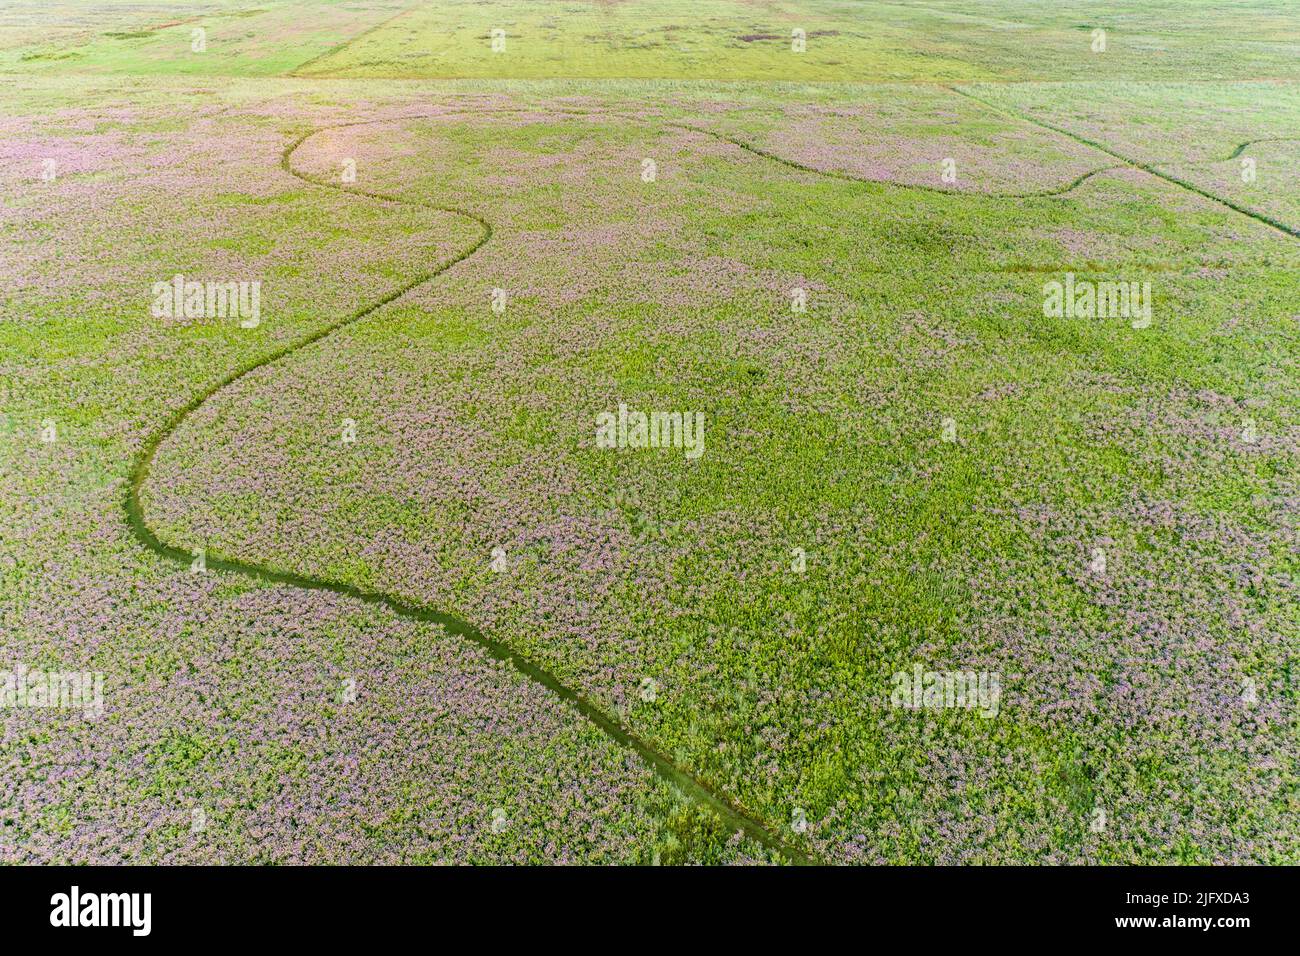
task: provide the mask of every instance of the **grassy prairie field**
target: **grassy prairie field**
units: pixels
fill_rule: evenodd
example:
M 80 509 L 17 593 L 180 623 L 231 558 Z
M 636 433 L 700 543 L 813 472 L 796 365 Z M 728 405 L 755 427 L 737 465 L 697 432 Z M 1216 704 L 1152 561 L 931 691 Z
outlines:
M 0 862 L 321 863 L 1300 863 L 1300 23 L 1289 0 L 924 0 L 624 0 L 210 0 L 199 2 L 0 2 L 0 819 Z M 20 692 L 19 674 L 99 674 L 95 705 L 53 707 Z M 673 414 L 659 447 L 637 447 L 636 413 Z

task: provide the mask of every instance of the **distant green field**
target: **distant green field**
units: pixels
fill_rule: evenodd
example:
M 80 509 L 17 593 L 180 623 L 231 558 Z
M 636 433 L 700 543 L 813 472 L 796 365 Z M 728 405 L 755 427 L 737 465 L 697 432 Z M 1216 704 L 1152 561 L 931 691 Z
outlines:
M 1300 287 L 1300 26 L 1289 2 L 847 2 L 409 2 L 88 2 L 2 6 L 0 14 L 0 668 L 102 673 L 103 713 L 0 707 L 0 862 L 315 863 L 1299 863 Z M 696 439 L 608 447 L 599 423 L 642 411 L 702 422 Z
M 1300 69 L 1300 25 L 1288 0 L 1260 0 L 1231 4 L 1195 3 L 1190 17 L 1188 0 L 1153 0 L 1143 3 L 1018 0 L 944 0 L 923 4 L 881 0 L 798 0 L 755 3 L 744 0 L 448 0 L 418 3 L 407 0 L 313 0 L 310 16 L 288 0 L 216 0 L 198 4 L 66 4 L 16 3 L 1 12 L 0 70 L 269 75 L 292 71 L 299 75 L 400 78 L 649 78 L 843 82 L 1117 79 L 1294 79 Z M 192 31 L 204 28 L 208 47 L 202 55 L 191 51 Z M 1095 30 L 1106 31 L 1106 56 L 1094 55 Z M 52 40 L 47 27 L 52 13 L 60 28 Z M 504 43 L 494 51 L 492 31 L 502 31 Z M 796 30 L 802 34 L 803 51 L 795 52 Z
M 452 2 L 419 6 L 335 53 L 305 65 L 302 74 L 390 77 L 604 77 L 861 82 L 1181 77 L 1194 70 L 1212 77 L 1294 77 L 1300 47 L 1300 25 L 1280 0 L 1242 31 L 1236 12 L 1211 13 L 1207 6 L 1190 25 L 1181 15 L 1187 4 L 1176 0 L 1140 5 L 1025 3 L 1018 0 L 932 5 L 844 0 L 752 4 L 738 0 L 658 0 L 654 2 Z M 1107 30 L 1109 57 L 1094 57 L 1091 48 L 1093 29 Z M 494 54 L 490 42 L 492 28 L 505 31 L 505 50 Z M 804 51 L 794 52 L 795 30 L 803 31 Z

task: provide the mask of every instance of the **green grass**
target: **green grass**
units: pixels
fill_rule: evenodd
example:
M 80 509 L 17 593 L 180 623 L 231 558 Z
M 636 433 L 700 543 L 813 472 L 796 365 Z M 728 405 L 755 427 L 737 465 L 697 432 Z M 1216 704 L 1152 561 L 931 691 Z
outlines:
M 547 694 L 435 628 L 339 597 L 175 570 L 138 546 L 122 520 L 122 485 L 145 437 L 220 378 L 371 304 L 474 243 L 479 228 L 447 205 L 490 221 L 493 237 L 474 255 L 359 321 L 216 392 L 162 443 L 141 498 L 163 542 L 376 591 L 457 615 L 533 661 L 792 844 L 829 862 L 1295 862 L 1295 577 L 1297 240 L 1295 207 L 1296 29 L 1283 4 L 880 3 L 315 3 L 312 10 L 270 1 L 113 9 L 97 4 L 57 5 L 48 35 L 11 10 L 0 48 L 6 142 L 0 239 L 11 252 L 0 324 L 1 627 L 29 666 L 94 666 L 112 677 L 107 725 L 63 727 L 6 710 L 11 778 L 38 795 L 15 810 L 17 859 L 537 861 L 711 863 L 763 857 L 575 713 L 528 702 Z M 175 274 L 263 281 L 263 326 L 165 326 L 148 315 L 150 284 Z M 999 672 L 1005 696 L 998 716 L 891 708 L 891 678 L 915 665 Z M 705 455 L 595 448 L 593 418 L 618 404 L 707 414 Z M 1045 317 L 1043 284 L 1065 275 L 1152 283 L 1154 323 Z M 286 165 L 329 187 L 351 157 L 365 198 L 288 176 L 281 151 L 308 130 L 349 123 L 307 138 Z M 339 678 L 355 672 L 367 691 L 359 716 L 339 702 Z M 53 778 L 69 747 L 95 756 L 76 779 Z M 207 803 L 215 831 L 195 839 L 187 808 Z M 501 804 L 511 806 L 507 833 L 482 823 Z M 958 159 L 957 193 L 939 178 L 943 158 Z M 44 156 L 59 157 L 60 179 L 39 181 Z M 1260 688 L 1256 711 L 1239 701 L 1245 678 Z M 207 29 L 207 52 L 188 52 L 194 24 Z M 60 443 L 37 440 L 45 418 L 59 422 Z M 1243 155 L 1259 160 L 1254 184 L 1237 176 Z M 791 288 L 809 289 L 808 312 L 790 310 Z M 338 441 L 345 417 L 359 423 L 355 446 Z M 806 54 L 788 48 L 794 26 L 809 32 Z M 1106 54 L 1088 49 L 1096 26 L 1109 30 Z M 488 307 L 494 287 L 510 293 L 504 314 Z M 1110 829 L 1087 828 L 1100 806 Z
M 867 0 L 795 0 L 761 5 L 732 0 L 629 0 L 623 3 L 594 0 L 442 0 L 373 0 L 364 4 L 316 0 L 309 17 L 287 0 L 227 0 L 200 5 L 161 3 L 112 16 L 108 4 L 16 5 L 0 45 L 0 70 L 256 76 L 296 72 L 302 75 L 401 78 L 653 78 L 831 82 L 1224 79 L 1295 78 L 1300 32 L 1285 0 L 1260 0 L 1223 7 L 1201 4 L 1187 17 L 1185 0 L 1164 0 L 1136 5 L 1112 1 L 1064 4 L 1039 0 L 943 0 L 922 4 Z M 191 30 L 207 30 L 207 51 L 191 53 Z M 1107 52 L 1092 52 L 1094 29 L 1107 30 Z M 505 52 L 492 52 L 492 30 L 506 31 Z M 804 31 L 806 51 L 792 52 L 792 30 Z

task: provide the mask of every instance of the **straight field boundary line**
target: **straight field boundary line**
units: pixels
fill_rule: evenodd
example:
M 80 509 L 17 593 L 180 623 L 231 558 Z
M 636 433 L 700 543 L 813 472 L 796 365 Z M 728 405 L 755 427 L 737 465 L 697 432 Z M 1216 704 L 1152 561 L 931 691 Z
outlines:
M 382 29 L 398 19 L 413 12 L 424 4 L 416 3 L 383 20 L 307 60 L 299 64 L 286 72 L 281 76 L 300 77 L 299 72 L 344 50 L 348 47 L 375 32 Z M 304 76 L 300 78 L 313 78 Z
M 1025 121 L 1044 129 L 1069 137 L 1075 141 L 1100 151 L 1121 161 L 1126 165 L 1178 186 L 1264 224 L 1292 238 L 1300 239 L 1300 230 L 1266 214 L 1209 191 L 1196 184 L 1169 173 L 1152 164 L 1124 155 L 1107 145 L 1074 132 L 1070 129 L 1041 120 L 1023 112 L 1007 109 L 957 86 L 947 86 L 950 91 L 980 104 L 998 114 Z M 1233 156 L 1239 155 L 1241 150 L 1248 146 L 1249 142 L 1239 147 Z

